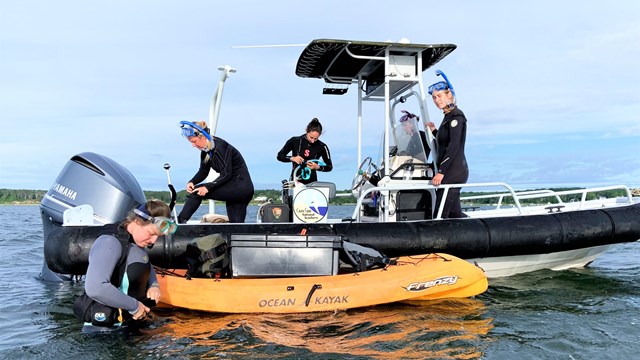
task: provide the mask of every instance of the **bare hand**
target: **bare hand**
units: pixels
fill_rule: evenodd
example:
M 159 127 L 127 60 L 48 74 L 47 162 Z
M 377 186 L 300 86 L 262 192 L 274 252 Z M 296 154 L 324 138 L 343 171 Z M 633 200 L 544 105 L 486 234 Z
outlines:
M 203 196 L 207 194 L 210 191 L 204 186 L 202 186 L 194 190 L 199 196 Z
M 307 167 L 313 170 L 318 170 L 320 167 L 316 162 L 308 161 L 306 164 Z
M 303 164 L 301 163 L 305 160 L 300 156 L 294 156 L 290 158 L 291 161 L 297 164 Z
M 192 193 L 194 189 L 194 184 L 191 182 L 189 182 L 186 187 L 186 191 L 189 193 Z
M 132 313 L 132 318 L 135 320 L 144 319 L 150 311 L 150 309 L 140 302 L 138 300 L 138 306 L 136 311 L 133 315 Z
M 444 177 L 444 175 L 440 173 L 437 173 L 432 179 L 432 183 L 434 186 L 438 186 L 441 184 Z
M 158 302 L 160 297 L 160 288 L 155 286 L 151 287 L 147 290 L 147 298 L 148 298 L 157 302 Z
M 431 133 L 432 132 L 437 129 L 436 128 L 435 124 L 432 122 L 427 122 L 425 125 L 426 127 L 430 129 Z

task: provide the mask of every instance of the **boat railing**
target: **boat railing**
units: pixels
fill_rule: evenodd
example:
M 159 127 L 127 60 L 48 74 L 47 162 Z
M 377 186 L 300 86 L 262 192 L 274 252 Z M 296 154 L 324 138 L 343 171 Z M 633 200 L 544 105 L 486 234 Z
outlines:
M 371 187 L 363 190 L 358 199 L 351 219 L 360 220 L 360 210 L 367 195 L 374 192 L 384 192 L 408 190 L 443 190 L 443 198 L 446 198 L 450 189 L 455 188 L 487 187 L 488 188 L 503 187 L 513 196 L 516 208 L 519 214 L 523 213 L 519 200 L 514 189 L 509 185 L 502 182 L 480 183 L 450 184 L 442 184 L 436 187 L 426 180 L 414 180 L 396 184 L 385 184 L 382 186 Z M 444 206 L 444 202 L 441 202 L 437 212 L 433 219 L 441 219 Z M 388 213 L 385 213 L 383 221 L 388 221 Z
M 566 204 L 566 202 L 562 200 L 562 196 L 580 195 L 580 201 L 578 204 L 578 210 L 582 210 L 586 207 L 588 194 L 614 190 L 622 190 L 626 193 L 624 197 L 628 203 L 633 203 L 631 190 L 625 185 L 612 185 L 610 186 L 556 191 L 546 189 L 544 190 L 536 190 L 511 193 L 511 192 L 461 197 L 461 201 L 477 200 L 497 198 L 496 210 L 502 208 L 503 200 L 508 197 L 517 198 L 521 202 L 525 200 L 545 198 L 555 198 L 557 204 L 560 205 Z
M 426 180 L 414 180 L 396 184 L 385 184 L 381 186 L 377 186 L 364 189 L 358 198 L 351 220 L 360 221 L 360 211 L 365 200 L 368 195 L 374 192 L 381 192 L 381 193 L 406 190 L 443 190 L 443 197 L 446 198 L 450 189 L 455 188 L 492 188 L 501 187 L 507 190 L 506 192 L 482 195 L 477 195 L 461 197 L 461 201 L 475 200 L 497 198 L 497 203 L 492 210 L 499 210 L 506 209 L 503 204 L 505 198 L 509 197 L 513 199 L 513 204 L 509 204 L 509 211 L 513 211 L 518 215 L 522 215 L 526 212 L 523 208 L 522 201 L 526 200 L 552 197 L 556 199 L 558 205 L 549 207 L 548 212 L 552 212 L 554 206 L 558 212 L 566 203 L 560 197 L 570 195 L 580 195 L 580 201 L 578 204 L 577 210 L 585 209 L 588 202 L 587 198 L 587 194 L 613 190 L 622 190 L 626 193 L 625 198 L 628 203 L 634 203 L 631 191 L 626 185 L 617 185 L 580 189 L 565 190 L 561 191 L 546 190 L 536 190 L 516 192 L 510 185 L 502 182 L 476 183 L 456 184 L 442 184 L 436 187 L 432 185 L 430 181 Z M 442 201 L 433 220 L 441 219 L 444 205 Z M 388 221 L 389 214 L 385 212 L 383 221 Z

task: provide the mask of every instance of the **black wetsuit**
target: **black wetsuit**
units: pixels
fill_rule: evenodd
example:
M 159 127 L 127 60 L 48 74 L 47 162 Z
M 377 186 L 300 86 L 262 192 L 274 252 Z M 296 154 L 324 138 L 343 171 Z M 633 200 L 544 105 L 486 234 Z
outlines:
M 302 135 L 290 138 L 283 147 L 277 154 L 277 160 L 287 163 L 287 162 L 291 162 L 290 157 L 295 156 L 300 156 L 304 159 L 303 166 L 305 165 L 308 160 L 321 159 L 326 164 L 320 167 L 318 171 L 325 172 L 330 172 L 333 168 L 329 150 L 326 144 L 317 139 L 314 143 L 310 143 L 307 139 L 305 134 Z M 301 183 L 306 184 L 317 181 L 317 172 L 312 169 L 309 178 L 310 179 L 300 179 Z M 290 176 L 290 180 L 293 180 L 294 172 L 299 165 L 295 163 L 292 163 L 292 171 Z M 300 176 L 300 170 L 296 175 Z
M 444 174 L 442 184 L 459 184 L 466 183 L 469 175 L 469 171 L 464 151 L 466 139 L 467 125 L 467 121 L 463 112 L 456 107 L 450 112 L 446 114 L 438 130 L 433 132 L 436 139 L 438 173 Z M 462 212 L 460 202 L 460 188 L 450 188 L 446 199 L 442 215 L 443 218 L 456 218 L 467 217 Z M 439 208 L 444 190 L 437 190 L 436 208 L 434 210 L 434 215 Z
M 203 199 L 223 200 L 226 204 L 227 215 L 231 223 L 245 223 L 247 207 L 254 196 L 254 187 L 246 164 L 240 152 L 226 141 L 218 137 L 214 138 L 215 148 L 209 152 L 209 159 L 205 162 L 207 152 L 201 151 L 200 168 L 190 181 L 198 187 L 203 186 L 208 189 L 208 194 L 201 196 L 194 192 L 188 195 L 185 203 L 178 217 L 180 223 L 186 223 L 199 207 Z M 213 182 L 198 184 L 206 178 L 211 168 L 220 174 Z

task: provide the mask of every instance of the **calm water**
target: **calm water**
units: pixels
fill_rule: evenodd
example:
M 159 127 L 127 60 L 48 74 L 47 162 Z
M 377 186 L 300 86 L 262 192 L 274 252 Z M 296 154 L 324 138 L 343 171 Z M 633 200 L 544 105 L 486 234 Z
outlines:
M 135 333 L 89 335 L 80 333 L 81 326 L 71 311 L 73 300 L 82 292 L 82 283 L 46 283 L 37 278 L 43 261 L 41 220 L 38 206 L 0 206 L 0 359 L 105 359 L 142 358 L 198 359 L 203 358 L 248 359 L 388 359 L 392 358 L 423 359 L 632 359 L 640 350 L 640 243 L 623 244 L 599 258 L 589 268 L 559 272 L 544 271 L 492 281 L 488 291 L 474 299 L 434 302 L 418 306 L 401 304 L 338 312 L 295 315 L 218 315 L 185 311 L 155 311 L 150 327 Z M 254 220 L 256 208 L 249 216 Z

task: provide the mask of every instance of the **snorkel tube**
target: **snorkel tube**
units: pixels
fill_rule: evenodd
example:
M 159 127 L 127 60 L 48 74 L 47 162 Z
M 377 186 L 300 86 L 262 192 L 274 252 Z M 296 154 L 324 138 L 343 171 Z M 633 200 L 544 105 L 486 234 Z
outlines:
M 312 170 L 306 166 L 306 162 L 314 162 L 321 166 L 325 166 L 327 165 L 323 162 L 317 159 L 313 159 L 307 161 L 302 164 L 301 164 L 297 166 L 294 172 L 294 176 L 299 170 L 300 172 L 300 178 L 303 180 L 307 180 L 310 178 Z
M 452 92 L 453 98 L 453 104 L 450 105 L 450 108 L 451 106 L 456 104 L 456 96 L 455 91 L 452 85 L 444 72 L 438 69 L 435 72 L 436 76 L 442 76 L 451 92 Z
M 205 148 L 198 147 L 199 150 L 209 153 L 215 148 L 215 143 L 212 137 L 206 129 L 204 129 L 192 122 L 186 121 L 181 121 L 180 124 L 182 135 L 188 138 L 193 136 L 197 136 L 201 134 L 208 140 L 207 145 Z
M 185 121 L 180 121 L 180 126 L 183 130 L 183 135 L 187 137 L 193 136 L 197 136 L 198 135 L 194 130 L 204 135 L 209 141 L 213 142 L 213 140 L 210 134 L 202 128 L 194 123 L 193 122 Z M 185 126 L 189 126 L 192 128 L 190 134 L 188 130 L 188 129 L 185 128 Z M 184 131 L 187 130 L 186 132 Z

